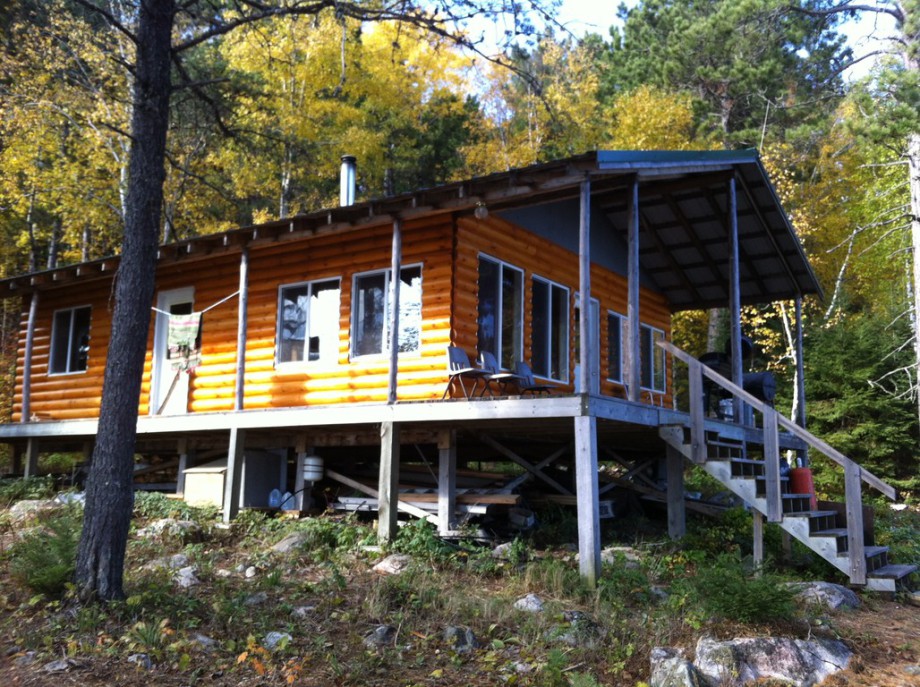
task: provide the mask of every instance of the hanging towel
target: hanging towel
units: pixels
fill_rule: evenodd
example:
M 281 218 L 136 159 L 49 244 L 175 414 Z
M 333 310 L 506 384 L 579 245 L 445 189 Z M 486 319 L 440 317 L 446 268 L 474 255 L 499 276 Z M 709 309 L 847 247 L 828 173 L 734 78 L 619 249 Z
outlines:
M 167 340 L 168 354 L 172 369 L 189 371 L 195 369 L 201 362 L 201 335 L 202 313 L 197 313 L 170 315 Z

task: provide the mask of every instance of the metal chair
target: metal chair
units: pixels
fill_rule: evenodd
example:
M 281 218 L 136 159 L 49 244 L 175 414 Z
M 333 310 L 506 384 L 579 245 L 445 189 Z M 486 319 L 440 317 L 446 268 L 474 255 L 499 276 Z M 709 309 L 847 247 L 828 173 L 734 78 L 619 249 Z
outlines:
M 540 384 L 535 382 L 532 370 L 525 361 L 521 360 L 515 364 L 515 375 L 521 379 L 518 383 L 522 395 L 529 392 L 534 394 L 543 393 L 550 393 L 558 390 L 558 387 L 554 385 Z
M 457 347 L 447 346 L 447 368 L 449 376 L 448 384 L 442 396 L 442 401 L 446 398 L 455 380 L 459 383 L 466 399 L 469 400 L 475 393 L 479 380 L 483 380 L 483 384 L 487 387 L 489 373 L 484 370 L 472 366 L 465 351 Z M 468 392 L 465 384 L 464 379 L 473 379 L 472 389 Z
M 480 393 L 480 398 L 488 388 L 491 397 L 491 390 L 489 386 L 491 382 L 497 382 L 501 394 L 505 393 L 509 384 L 520 386 L 522 379 L 517 374 L 510 372 L 503 372 L 500 368 L 494 354 L 488 351 L 483 351 L 480 356 L 480 367 L 488 373 L 484 388 Z

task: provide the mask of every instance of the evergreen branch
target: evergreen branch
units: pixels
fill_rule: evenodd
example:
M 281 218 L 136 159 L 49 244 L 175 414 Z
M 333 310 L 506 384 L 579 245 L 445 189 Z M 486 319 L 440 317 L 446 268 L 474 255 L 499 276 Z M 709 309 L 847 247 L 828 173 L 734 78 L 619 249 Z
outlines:
M 109 11 L 88 0 L 74 0 L 76 4 L 88 10 L 101 16 L 114 28 L 124 35 L 136 45 L 138 41 L 136 35 L 120 21 Z
M 886 14 L 892 17 L 900 23 L 904 23 L 904 15 L 902 11 L 899 7 L 884 7 L 876 5 L 861 5 L 853 4 L 850 0 L 846 0 L 839 5 L 825 8 L 814 8 L 804 7 L 800 5 L 789 5 L 788 9 L 792 11 L 814 17 L 829 17 L 848 12 L 868 12 L 876 14 Z

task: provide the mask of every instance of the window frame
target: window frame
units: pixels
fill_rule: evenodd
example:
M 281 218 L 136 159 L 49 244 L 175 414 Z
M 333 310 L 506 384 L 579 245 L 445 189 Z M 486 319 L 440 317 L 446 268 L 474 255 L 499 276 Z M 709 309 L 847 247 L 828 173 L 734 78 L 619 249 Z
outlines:
M 624 338 L 627 321 L 626 316 L 614 310 L 607 309 L 607 371 L 608 373 L 606 377 L 607 381 L 618 384 L 625 385 L 624 374 Z M 610 336 L 610 324 L 611 318 L 616 318 L 619 322 L 619 336 L 618 377 L 612 376 L 611 354 L 612 350 Z
M 341 302 L 342 294 L 342 279 L 340 276 L 321 278 L 278 285 L 276 340 L 274 361 L 276 369 L 282 369 L 306 366 L 321 367 L 333 367 L 339 364 L 338 352 L 332 360 L 310 360 L 308 347 L 307 343 L 310 337 L 310 301 L 313 296 L 315 286 L 331 282 L 337 282 L 339 295 L 336 323 L 336 330 L 340 333 Z M 282 335 L 284 303 L 283 294 L 285 290 L 298 288 L 308 286 L 307 304 L 304 335 L 304 358 L 300 360 L 281 360 L 280 356 L 283 339 Z
M 384 358 L 389 355 L 390 333 L 389 333 L 391 306 L 390 300 L 392 271 L 391 267 L 355 273 L 352 276 L 352 287 L 350 301 L 349 360 L 368 360 Z M 382 344 L 380 352 L 359 354 L 355 353 L 356 343 L 355 335 L 357 330 L 357 282 L 361 277 L 384 275 L 384 310 L 382 328 Z M 418 319 L 419 328 L 418 345 L 414 350 L 398 352 L 398 356 L 420 356 L 422 351 L 422 331 L 423 317 L 422 313 L 424 286 L 423 262 L 400 265 L 400 279 L 404 270 L 418 269 L 419 277 L 420 304 Z M 401 312 L 400 323 L 403 321 Z
M 661 340 L 666 340 L 666 333 L 664 329 L 640 322 L 640 388 L 651 393 L 663 394 L 667 393 L 667 359 L 664 351 L 655 345 L 655 333 L 661 334 Z M 650 385 L 646 386 L 643 382 L 642 377 L 642 356 L 651 354 L 650 361 L 649 376 Z M 661 373 L 661 378 L 662 386 L 659 388 L 654 386 L 656 377 L 656 360 L 659 355 L 662 366 Z M 642 333 L 649 330 L 649 340 L 648 351 L 642 344 Z
M 83 374 L 89 370 L 89 350 L 88 343 L 92 326 L 92 308 L 90 304 L 62 308 L 53 310 L 47 376 L 57 376 Z M 82 369 L 71 369 L 75 333 L 74 328 L 76 311 L 86 310 L 88 314 L 87 321 L 87 351 L 85 364 Z M 56 361 L 55 351 L 56 347 L 55 342 L 59 337 L 58 316 L 65 312 L 70 314 L 67 332 L 67 347 L 65 359 L 65 369 L 61 370 L 54 369 Z
M 533 273 L 531 281 L 531 364 L 535 376 L 545 379 L 567 384 L 569 380 L 570 355 L 571 307 L 572 289 L 562 284 Z M 538 282 L 548 287 L 548 303 L 549 311 L 547 319 L 548 326 L 545 335 L 547 340 L 545 343 L 549 365 L 549 374 L 543 374 L 542 370 L 537 369 L 533 351 L 536 334 L 536 308 L 534 302 L 534 287 Z M 554 335 L 552 314 L 553 308 L 553 289 L 560 289 L 564 294 L 565 312 L 561 322 L 561 339 L 555 348 L 553 344 Z M 552 377 L 552 361 L 557 346 L 560 350 L 562 358 L 559 362 L 559 369 L 562 373 L 561 377 Z
M 485 253 L 480 252 L 478 256 L 477 271 L 477 319 L 476 323 L 477 355 L 481 354 L 479 329 L 481 316 L 479 310 L 482 302 L 481 295 L 481 286 L 478 282 L 481 269 L 481 262 L 485 260 L 494 264 L 499 268 L 498 285 L 502 283 L 504 269 L 510 269 L 520 274 L 520 288 L 519 295 L 520 311 L 516 320 L 513 325 L 517 333 L 518 343 L 517 350 L 513 352 L 511 364 L 507 366 L 503 365 L 502 350 L 504 346 L 503 335 L 504 305 L 500 288 L 497 297 L 498 311 L 492 314 L 495 324 L 495 349 L 491 351 L 502 370 L 511 370 L 518 360 L 523 360 L 524 344 L 524 323 L 526 312 L 526 273 L 524 269 Z

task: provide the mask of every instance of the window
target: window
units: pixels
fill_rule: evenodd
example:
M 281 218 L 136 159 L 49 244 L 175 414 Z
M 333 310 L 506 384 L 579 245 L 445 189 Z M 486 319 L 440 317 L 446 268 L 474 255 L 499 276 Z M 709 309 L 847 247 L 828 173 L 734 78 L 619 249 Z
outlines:
M 478 346 L 478 352 L 489 351 L 493 353 L 503 369 L 512 369 L 516 361 L 522 358 L 523 340 L 523 286 L 524 276 L 522 270 L 480 255 L 479 264 Z
M 386 352 L 388 339 L 390 270 L 356 275 L 354 280 L 353 301 L 352 343 L 351 348 L 352 356 L 378 355 Z M 400 274 L 398 352 L 417 352 L 420 348 L 421 320 L 421 266 L 402 268 Z
M 621 315 L 612 311 L 608 311 L 607 316 L 608 351 L 608 380 L 621 383 L 623 382 L 623 335 L 625 318 Z
M 664 340 L 664 331 L 642 324 L 640 328 L 640 361 L 641 387 L 660 392 L 666 391 L 665 378 L 665 351 L 655 344 Z
M 53 316 L 51 346 L 49 369 L 50 374 L 61 374 L 85 371 L 87 367 L 89 348 L 89 338 L 91 310 L 90 306 L 86 306 L 56 311 Z
M 339 279 L 333 279 L 280 287 L 279 298 L 277 364 L 304 361 L 315 361 L 333 364 L 338 360 L 340 291 Z
M 533 328 L 531 365 L 534 372 L 543 377 L 565 382 L 568 378 L 569 292 L 566 288 L 534 276 L 532 287 Z

